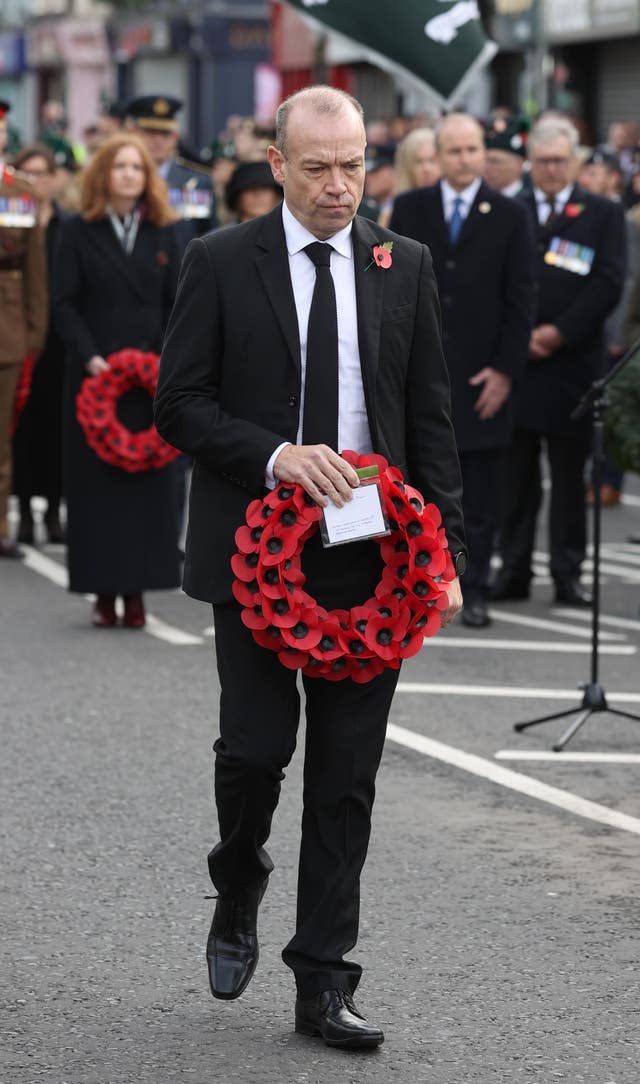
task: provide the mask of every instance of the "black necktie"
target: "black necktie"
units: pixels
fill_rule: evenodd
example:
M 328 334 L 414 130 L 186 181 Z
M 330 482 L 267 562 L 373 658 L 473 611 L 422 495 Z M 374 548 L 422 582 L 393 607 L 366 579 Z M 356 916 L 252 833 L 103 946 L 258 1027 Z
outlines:
M 304 250 L 316 267 L 316 278 L 308 322 L 302 439 L 304 444 L 325 443 L 338 452 L 338 333 L 335 289 L 330 269 L 331 246 L 326 243 L 316 242 L 306 246 Z

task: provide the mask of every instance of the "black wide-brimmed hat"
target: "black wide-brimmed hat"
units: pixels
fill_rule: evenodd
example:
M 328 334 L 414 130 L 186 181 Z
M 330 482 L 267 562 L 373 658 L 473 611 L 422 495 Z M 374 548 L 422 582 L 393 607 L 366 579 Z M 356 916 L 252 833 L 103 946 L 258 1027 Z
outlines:
M 227 205 L 231 211 L 235 211 L 239 195 L 248 189 L 255 188 L 271 188 L 282 196 L 282 186 L 274 179 L 269 162 L 261 161 L 239 163 L 225 188 L 225 197 Z

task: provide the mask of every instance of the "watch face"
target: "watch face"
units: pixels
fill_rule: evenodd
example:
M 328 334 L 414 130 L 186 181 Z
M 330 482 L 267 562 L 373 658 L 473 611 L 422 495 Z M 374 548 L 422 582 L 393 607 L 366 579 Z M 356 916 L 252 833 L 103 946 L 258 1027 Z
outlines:
M 462 552 L 458 552 L 455 556 L 454 560 L 455 568 L 457 576 L 463 575 L 466 570 L 467 566 L 467 560 L 466 555 Z

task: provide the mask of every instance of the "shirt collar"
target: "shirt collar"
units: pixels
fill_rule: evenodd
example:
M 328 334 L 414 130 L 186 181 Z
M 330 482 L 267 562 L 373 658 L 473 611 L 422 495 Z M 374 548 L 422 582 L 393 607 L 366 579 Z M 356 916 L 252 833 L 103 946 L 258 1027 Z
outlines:
M 303 250 L 308 244 L 319 241 L 316 237 L 300 223 L 290 210 L 285 200 L 282 204 L 282 214 L 286 245 L 289 257 Z M 335 251 L 348 259 L 352 259 L 352 221 L 346 227 L 327 239 Z
M 553 198 L 554 203 L 557 208 L 563 207 L 568 201 L 573 189 L 573 182 L 558 192 Z M 537 205 L 541 203 L 548 205 L 551 198 L 540 189 L 535 186 L 533 189 Z
M 461 191 L 455 190 L 445 178 L 441 180 L 442 191 L 445 202 L 450 206 L 456 198 L 461 198 L 467 210 L 472 205 L 481 184 L 481 178 L 477 176 L 471 184 Z

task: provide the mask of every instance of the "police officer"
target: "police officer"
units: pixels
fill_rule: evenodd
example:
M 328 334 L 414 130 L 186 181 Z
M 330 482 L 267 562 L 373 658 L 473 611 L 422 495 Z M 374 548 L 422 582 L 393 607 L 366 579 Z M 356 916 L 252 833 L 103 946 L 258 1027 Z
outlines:
M 182 101 L 173 97 L 157 95 L 147 95 L 132 99 L 127 108 L 127 114 L 133 121 L 138 132 L 146 142 L 152 157 L 169 190 L 170 202 L 181 218 L 175 227 L 181 253 L 185 249 L 190 240 L 207 232 L 217 225 L 213 187 L 209 168 L 181 157 L 178 152 L 178 124 L 176 115 L 183 105 Z

